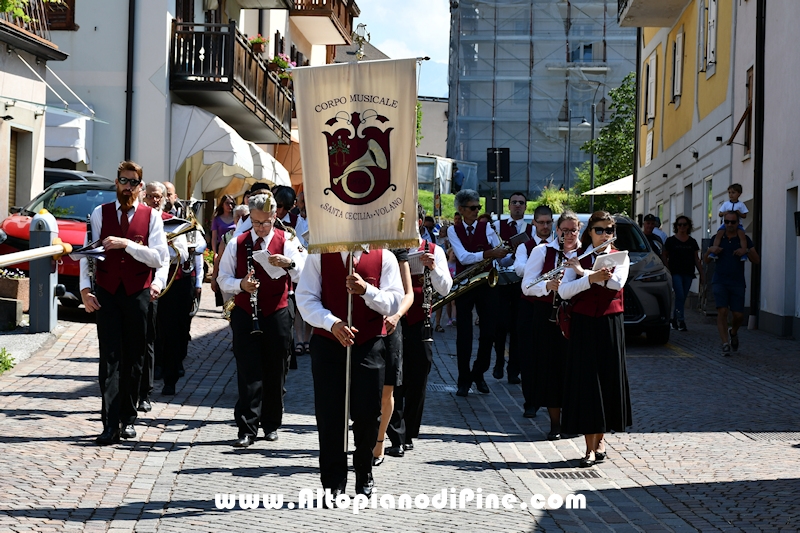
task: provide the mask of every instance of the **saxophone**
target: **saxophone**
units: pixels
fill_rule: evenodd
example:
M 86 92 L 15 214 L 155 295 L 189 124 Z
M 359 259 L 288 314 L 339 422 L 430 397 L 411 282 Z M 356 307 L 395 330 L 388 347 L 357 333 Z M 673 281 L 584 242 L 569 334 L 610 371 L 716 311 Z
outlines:
M 431 317 L 433 294 L 434 291 L 432 286 L 430 270 L 428 267 L 423 267 L 423 288 L 422 292 L 423 296 L 422 308 L 424 316 L 422 335 L 423 342 L 433 342 L 432 334 L 433 330 L 432 329 Z M 430 244 L 426 239 L 424 242 L 425 249 L 425 253 L 430 253 Z

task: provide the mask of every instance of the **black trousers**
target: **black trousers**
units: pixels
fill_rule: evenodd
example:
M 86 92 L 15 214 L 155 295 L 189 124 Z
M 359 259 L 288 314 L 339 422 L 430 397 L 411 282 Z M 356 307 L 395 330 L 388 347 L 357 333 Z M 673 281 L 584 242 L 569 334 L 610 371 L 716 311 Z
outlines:
M 192 307 L 193 289 L 193 279 L 187 276 L 174 281 L 167 292 L 159 300 L 156 333 L 157 340 L 156 344 L 157 354 L 156 359 L 160 364 L 165 385 L 174 385 L 179 380 L 178 372 L 182 361 L 185 357 L 188 350 L 188 332 L 190 325 L 190 312 Z
M 404 317 L 402 321 L 403 335 L 403 384 L 394 388 L 394 409 L 387 432 L 393 446 L 411 444 L 413 439 L 418 437 L 424 406 L 428 376 L 432 366 L 432 342 L 424 342 L 422 338 L 423 321 L 410 325 Z
M 498 300 L 495 339 L 496 362 L 495 366 L 502 369 L 505 362 L 505 355 L 506 339 L 510 336 L 509 345 L 508 376 L 516 376 L 520 375 L 519 350 L 517 327 L 517 320 L 518 306 L 522 294 L 520 282 L 497 286 Z
M 320 448 L 320 470 L 322 487 L 344 490 L 347 482 L 347 454 L 344 449 L 345 413 L 345 391 L 346 349 L 339 342 L 320 335 L 312 335 L 310 342 L 315 408 Z M 384 377 L 383 338 L 376 337 L 360 345 L 353 345 L 351 356 L 351 381 L 350 412 L 355 448 L 353 456 L 353 466 L 358 475 L 372 472 L 372 451 L 377 440 L 381 411 L 381 400 Z
M 149 303 L 147 317 L 146 348 L 143 363 L 142 373 L 140 378 L 139 397 L 140 400 L 148 399 L 154 388 L 154 370 L 156 359 L 155 350 L 156 328 L 156 320 L 158 304 L 158 299 Z
M 284 388 L 286 372 L 286 362 L 291 341 L 291 322 L 288 308 L 281 309 L 265 317 L 259 313 L 259 323 L 262 334 L 252 334 L 253 326 L 252 315 L 238 306 L 233 309 L 231 316 L 231 326 L 233 333 L 233 348 L 237 370 L 238 398 L 234 411 L 239 437 L 247 435 L 257 436 L 260 422 L 265 434 L 277 430 L 282 424 Z
M 126 425 L 134 423 L 137 417 L 136 409 L 144 358 L 146 351 L 147 317 L 150 294 L 148 288 L 128 296 L 123 286 L 122 284 L 113 295 L 98 285 L 95 292 L 101 307 L 97 312 L 97 326 L 100 356 L 99 361 L 99 380 L 102 398 L 102 419 L 104 428 L 116 429 L 122 424 Z
M 481 381 L 491 362 L 491 352 L 494 341 L 496 313 L 498 305 L 497 291 L 484 284 L 463 294 L 456 299 L 457 321 L 457 338 L 456 342 L 458 371 L 458 385 L 468 387 L 474 382 Z M 480 323 L 479 341 L 476 361 L 470 371 L 470 361 L 472 352 L 473 332 L 472 314 L 473 308 L 476 308 Z

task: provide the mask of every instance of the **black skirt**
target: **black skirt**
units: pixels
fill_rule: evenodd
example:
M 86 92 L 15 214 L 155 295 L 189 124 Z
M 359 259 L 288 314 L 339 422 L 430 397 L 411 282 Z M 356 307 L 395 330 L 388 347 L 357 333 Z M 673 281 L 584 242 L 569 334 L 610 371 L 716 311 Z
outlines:
M 535 405 L 553 408 L 561 407 L 563 402 L 565 373 L 567 354 L 567 342 L 556 323 L 550 321 L 553 307 L 551 303 L 538 301 L 532 302 L 533 318 L 533 328 L 535 332 L 535 341 L 532 354 L 534 367 L 534 381 L 533 400 Z
M 632 424 L 631 407 L 625 358 L 625 339 L 623 317 L 621 313 L 599 317 L 593 317 L 572 313 L 571 336 L 568 344 L 561 427 L 563 433 L 578 434 L 605 433 L 609 431 L 623 431 Z

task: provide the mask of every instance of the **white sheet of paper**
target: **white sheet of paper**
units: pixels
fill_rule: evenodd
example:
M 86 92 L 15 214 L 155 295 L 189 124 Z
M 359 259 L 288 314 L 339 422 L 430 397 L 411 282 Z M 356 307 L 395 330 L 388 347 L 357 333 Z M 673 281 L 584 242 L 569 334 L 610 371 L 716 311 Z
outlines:
M 408 253 L 408 263 L 411 275 L 419 275 L 424 273 L 424 266 L 421 261 L 423 255 L 423 251 L 417 250 Z
M 253 260 L 257 262 L 261 266 L 272 279 L 278 279 L 287 274 L 286 270 L 280 267 L 271 265 L 268 260 L 270 254 L 268 250 L 260 250 L 253 252 Z
M 598 271 L 605 267 L 613 270 L 616 266 L 622 265 L 628 256 L 628 251 L 623 250 L 621 251 L 616 251 L 612 253 L 602 254 L 597 257 L 592 268 L 593 271 Z M 598 282 L 598 284 L 602 284 L 605 282 Z

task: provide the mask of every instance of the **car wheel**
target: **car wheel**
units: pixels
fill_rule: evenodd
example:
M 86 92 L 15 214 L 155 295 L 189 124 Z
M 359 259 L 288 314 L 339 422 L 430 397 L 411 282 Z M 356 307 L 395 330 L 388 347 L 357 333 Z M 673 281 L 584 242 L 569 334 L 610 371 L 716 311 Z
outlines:
M 650 328 L 646 330 L 647 339 L 649 344 L 657 345 L 661 345 L 665 344 L 669 341 L 670 333 L 671 328 L 669 324 L 657 327 Z
M 60 298 L 59 300 L 61 304 L 65 307 L 74 309 L 79 307 L 80 306 L 82 302 L 78 300 L 76 300 L 69 298 Z

